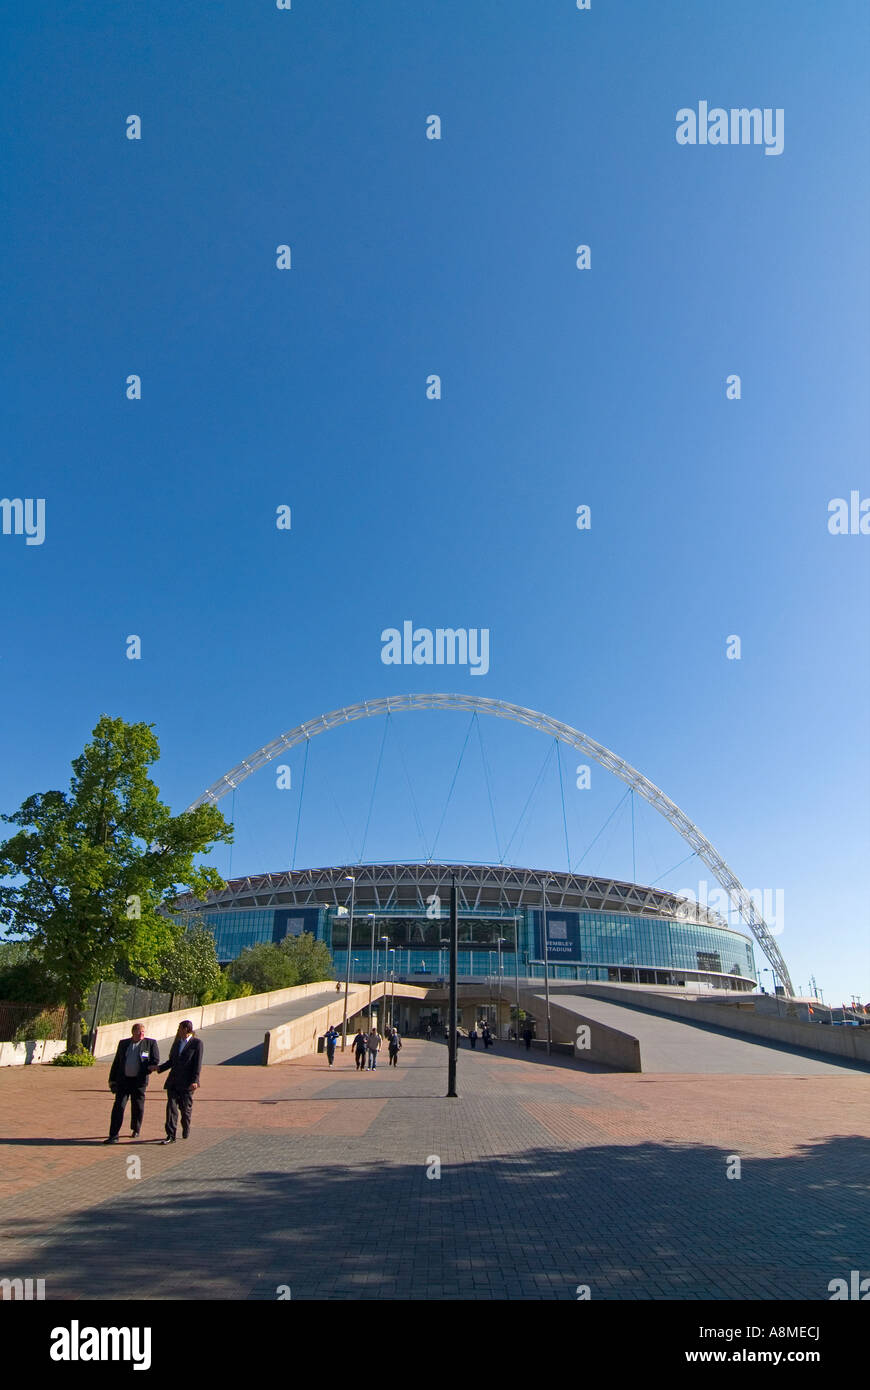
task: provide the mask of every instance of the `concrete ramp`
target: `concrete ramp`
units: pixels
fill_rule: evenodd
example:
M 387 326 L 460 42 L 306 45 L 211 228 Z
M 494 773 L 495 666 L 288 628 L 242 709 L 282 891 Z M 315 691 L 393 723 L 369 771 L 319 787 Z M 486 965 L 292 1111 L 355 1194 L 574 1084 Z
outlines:
M 316 1012 L 324 1007 L 335 1003 L 337 993 L 333 984 L 319 994 L 310 994 L 304 998 L 202 1028 L 198 1033 L 204 1044 L 204 1065 L 262 1065 L 264 1061 L 264 1037 L 269 1030 Z M 166 1041 L 166 1057 L 171 1039 Z
M 842 1074 L 866 1069 L 858 1064 L 824 1058 L 809 1051 L 774 1042 L 734 1034 L 711 1025 L 673 1019 L 621 1004 L 611 1003 L 583 994 L 574 995 L 560 991 L 552 997 L 552 1003 L 585 1019 L 636 1037 L 640 1048 L 640 1069 L 645 1073 L 764 1075 L 799 1075 Z M 546 1020 L 545 994 L 534 992 L 538 1037 L 545 1036 Z

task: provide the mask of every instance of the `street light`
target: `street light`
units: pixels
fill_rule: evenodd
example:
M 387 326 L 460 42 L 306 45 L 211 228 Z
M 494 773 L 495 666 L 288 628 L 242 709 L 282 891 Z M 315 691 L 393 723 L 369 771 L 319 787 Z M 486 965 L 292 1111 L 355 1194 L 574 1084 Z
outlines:
M 547 1021 L 547 1055 L 551 1055 L 551 1020 L 549 982 L 549 972 L 547 926 L 547 899 L 546 890 L 551 879 L 546 875 L 542 880 L 542 927 L 544 954 L 545 986 Z
M 370 971 L 368 1010 L 368 1023 L 369 1031 L 371 1031 L 372 1021 L 372 1003 L 374 976 L 375 952 L 375 939 L 376 917 L 376 913 L 369 913 L 365 915 L 371 919 Z
M 502 946 L 505 942 L 505 938 L 497 937 L 498 963 L 498 996 L 496 1036 L 498 1036 L 498 1029 L 500 1020 L 501 1012 L 500 1008 L 502 996 L 501 986 L 502 966 Z
M 520 1038 L 520 1031 L 519 1027 L 520 1017 L 519 968 L 518 929 L 519 915 L 514 915 L 515 939 L 515 978 L 516 1000 L 516 1039 L 519 1044 Z
M 449 938 L 439 938 L 439 976 L 442 981 L 444 976 L 443 953 L 444 946 L 449 946 Z
M 393 957 L 393 961 L 390 967 L 390 979 L 391 983 L 390 1004 L 390 1026 L 394 1027 L 395 1010 L 394 1006 L 395 984 L 396 948 L 389 947 L 389 952 Z
M 346 1050 L 347 1036 L 347 1025 L 348 997 L 350 981 L 351 965 L 352 939 L 355 891 L 355 876 L 346 874 L 345 879 L 351 883 L 350 915 L 348 925 L 347 954 L 347 962 L 344 1001 L 342 1038 L 342 1052 Z
M 384 1004 L 382 1020 L 386 1024 L 387 1003 L 386 994 L 386 979 L 387 957 L 387 950 L 389 939 L 388 935 L 382 935 L 378 940 L 385 943 L 385 956 L 384 979 L 384 988 L 382 996 Z

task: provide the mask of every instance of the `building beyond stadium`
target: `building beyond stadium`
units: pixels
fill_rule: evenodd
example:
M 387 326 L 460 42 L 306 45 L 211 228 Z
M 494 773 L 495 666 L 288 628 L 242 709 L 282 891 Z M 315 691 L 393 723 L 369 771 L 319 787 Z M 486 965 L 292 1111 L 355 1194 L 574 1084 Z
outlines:
M 246 947 L 307 932 L 328 944 L 338 979 L 346 974 L 351 875 L 354 880 L 352 979 L 362 981 L 394 971 L 396 979 L 420 983 L 446 976 L 451 878 L 457 877 L 459 932 L 458 974 L 466 980 L 492 979 L 500 965 L 504 976 L 544 977 L 543 904 L 546 883 L 547 954 L 552 979 L 629 982 L 664 985 L 699 985 L 748 991 L 757 987 L 752 938 L 729 927 L 718 914 L 671 893 L 605 878 L 510 867 L 439 863 L 342 866 L 275 873 L 235 879 L 203 903 L 179 898 L 179 907 L 195 910 L 214 933 L 220 962 L 233 961 Z

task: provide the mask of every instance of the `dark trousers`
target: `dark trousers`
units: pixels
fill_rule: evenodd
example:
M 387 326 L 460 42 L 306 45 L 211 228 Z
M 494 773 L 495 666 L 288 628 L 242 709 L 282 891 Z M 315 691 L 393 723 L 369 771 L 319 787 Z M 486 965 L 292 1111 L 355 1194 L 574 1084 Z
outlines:
M 124 1078 L 116 1085 L 115 1098 L 110 1121 L 110 1137 L 116 1137 L 120 1132 L 128 1098 L 131 1100 L 131 1130 L 140 1131 L 143 1122 L 146 1093 L 146 1086 L 137 1078 Z
M 335 1048 L 326 1048 L 327 1054 L 328 1063 L 331 1067 L 334 1062 Z
M 531 1036 L 524 1038 L 526 1050 L 530 1050 L 531 1046 L 532 1040 Z
M 355 1054 L 356 1058 L 356 1063 L 357 1069 L 365 1069 L 365 1061 L 366 1053 L 362 1050 L 357 1050 Z
M 398 1051 L 391 1050 L 389 1054 L 389 1064 L 392 1066 L 396 1066 L 397 1064 Z
M 186 1136 L 190 1130 L 193 1095 L 192 1089 L 179 1089 L 167 1087 L 167 1101 L 165 1122 L 166 1134 L 168 1138 L 176 1138 L 178 1112 L 180 1108 L 181 1116 L 182 1135 Z

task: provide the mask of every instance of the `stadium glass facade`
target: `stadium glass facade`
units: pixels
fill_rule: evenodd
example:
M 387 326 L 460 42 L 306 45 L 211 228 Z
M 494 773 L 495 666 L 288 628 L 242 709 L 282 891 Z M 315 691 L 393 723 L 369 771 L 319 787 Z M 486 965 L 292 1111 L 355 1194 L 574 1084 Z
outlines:
M 463 979 L 491 979 L 498 975 L 544 978 L 542 875 L 530 870 L 444 865 L 393 865 L 312 870 L 233 881 L 216 900 L 195 907 L 214 934 L 219 958 L 224 964 L 258 942 L 280 942 L 289 934 L 311 933 L 332 951 L 336 976 L 343 979 L 347 966 L 350 875 L 355 879 L 351 978 L 360 981 L 394 972 L 396 978 L 421 984 L 446 976 L 449 921 L 447 875 L 460 874 L 458 974 Z M 714 987 L 749 990 L 757 986 L 752 940 L 715 917 L 666 893 L 613 881 L 549 874 L 547 878 L 546 951 L 551 979 L 678 985 L 705 983 Z

